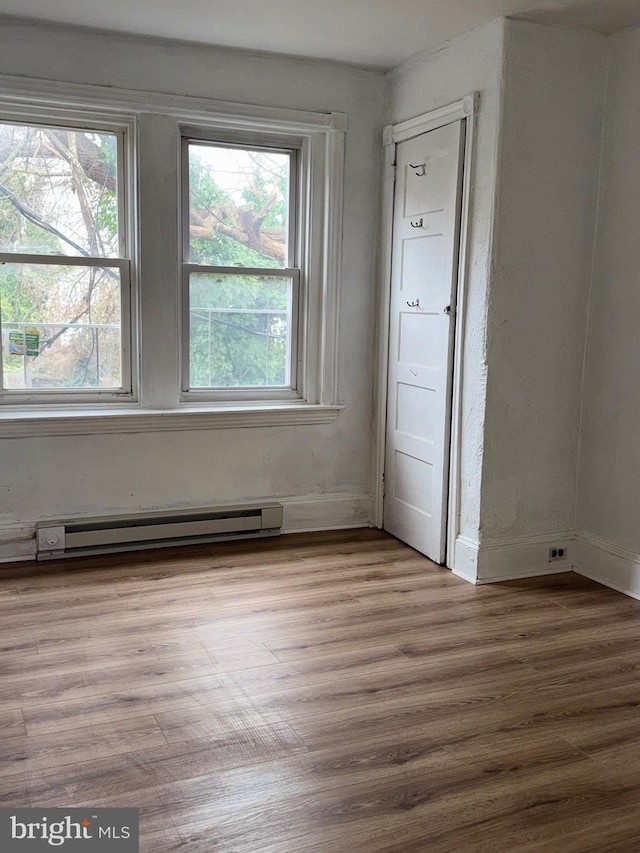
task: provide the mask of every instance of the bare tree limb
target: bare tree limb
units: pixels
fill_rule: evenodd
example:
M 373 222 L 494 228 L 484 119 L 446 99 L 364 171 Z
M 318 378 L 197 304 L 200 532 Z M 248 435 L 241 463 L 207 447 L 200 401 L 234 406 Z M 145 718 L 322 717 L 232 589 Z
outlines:
M 257 215 L 252 205 L 236 206 L 230 203 L 225 203 L 208 207 L 207 209 L 191 209 L 190 233 L 192 237 L 204 239 L 213 239 L 217 233 L 228 237 L 252 249 L 262 255 L 284 263 L 285 257 L 284 228 L 262 229 L 262 221 L 277 199 L 275 197 L 273 202 L 267 201 Z
M 102 159 L 100 146 L 95 143 L 84 133 L 76 133 L 78 160 L 86 177 L 103 187 L 114 192 L 117 190 L 117 176 L 113 167 Z M 3 133 L 0 128 L 0 162 L 5 162 L 15 149 L 15 143 L 8 132 Z M 31 139 L 27 145 L 22 145 L 23 155 L 27 157 L 37 155 L 42 158 L 46 156 L 36 139 Z M 56 140 L 63 140 L 66 131 L 48 129 L 47 136 L 54 145 Z M 53 148 L 49 148 L 50 156 L 55 159 L 66 160 Z
M 259 210 L 255 211 L 253 205 L 236 205 L 230 201 L 199 207 L 196 203 L 191 210 L 191 232 L 194 237 L 213 240 L 219 233 L 267 257 L 272 258 L 281 263 L 285 263 L 285 241 L 283 228 L 263 228 L 264 221 L 279 199 L 275 188 L 262 204 Z M 25 148 L 23 156 L 37 155 L 43 158 L 47 156 L 68 163 L 71 168 L 80 168 L 85 176 L 106 190 L 117 192 L 117 177 L 112 166 L 104 162 L 100 147 L 85 134 L 76 132 L 74 136 L 75 150 L 72 154 L 65 140 L 68 131 L 47 129 L 46 134 L 49 144 L 45 149 L 33 139 Z M 0 162 L 15 153 L 15 142 L 0 129 Z M 55 229 L 47 226 L 42 218 L 36 219 L 24 213 L 31 221 L 55 234 L 79 251 L 79 247 Z
M 70 238 L 65 235 L 54 226 L 47 222 L 39 213 L 22 201 L 11 191 L 4 184 L 0 183 L 0 194 L 9 200 L 18 211 L 27 219 L 39 227 L 56 236 L 84 256 L 89 257 L 89 253 L 82 247 Z

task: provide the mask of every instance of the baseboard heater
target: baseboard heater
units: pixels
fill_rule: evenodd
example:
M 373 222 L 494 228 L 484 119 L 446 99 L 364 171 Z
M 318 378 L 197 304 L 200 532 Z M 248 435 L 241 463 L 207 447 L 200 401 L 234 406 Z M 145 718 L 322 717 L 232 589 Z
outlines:
M 41 522 L 36 525 L 36 555 L 38 560 L 171 546 L 182 544 L 196 544 L 229 539 L 252 538 L 279 535 L 282 524 L 283 510 L 279 503 L 256 505 L 242 505 L 206 508 L 177 512 L 160 512 L 59 521 Z

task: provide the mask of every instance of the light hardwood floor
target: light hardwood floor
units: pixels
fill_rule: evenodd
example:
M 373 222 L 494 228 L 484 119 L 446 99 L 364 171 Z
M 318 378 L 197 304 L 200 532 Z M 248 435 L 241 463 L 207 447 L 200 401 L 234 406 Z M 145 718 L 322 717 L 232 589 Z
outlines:
M 574 853 L 639 853 L 640 841 L 640 603 L 572 574 L 482 587 L 471 587 L 382 532 L 363 530 L 46 563 L 0 566 L 0 804 L 19 806 L 131 806 L 141 808 L 142 851 L 200 853 L 473 853 Z

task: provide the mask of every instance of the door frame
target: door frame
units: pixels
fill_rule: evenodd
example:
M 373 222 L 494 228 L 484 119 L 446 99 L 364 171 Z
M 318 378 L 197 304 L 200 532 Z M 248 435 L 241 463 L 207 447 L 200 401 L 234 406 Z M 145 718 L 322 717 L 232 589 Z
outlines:
M 465 139 L 463 156 L 460 234 L 457 274 L 457 289 L 453 359 L 453 371 L 448 487 L 446 550 L 445 565 L 453 569 L 454 547 L 459 531 L 460 501 L 460 468 L 462 421 L 462 377 L 470 230 L 469 223 L 471 203 L 472 171 L 476 117 L 479 109 L 479 93 L 474 92 L 455 102 L 395 125 L 386 125 L 383 130 L 384 159 L 382 193 L 382 246 L 380 264 L 380 303 L 375 414 L 376 435 L 374 454 L 373 522 L 377 528 L 383 528 L 388 366 L 389 362 L 390 309 L 396 146 L 402 142 L 457 121 L 465 121 Z

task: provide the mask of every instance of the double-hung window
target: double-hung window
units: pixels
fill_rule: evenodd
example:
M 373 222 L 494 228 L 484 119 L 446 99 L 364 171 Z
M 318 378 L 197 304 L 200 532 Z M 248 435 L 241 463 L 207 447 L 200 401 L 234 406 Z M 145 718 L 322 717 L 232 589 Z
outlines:
M 184 134 L 183 141 L 183 391 L 184 399 L 264 400 L 297 396 L 299 391 L 299 353 L 300 257 L 302 252 L 297 227 L 300 214 L 299 150 L 294 147 L 280 147 L 254 136 L 250 143 L 228 142 Z
M 0 302 L 1 352 L 0 390 L 4 402 L 81 403 L 122 399 L 132 395 L 130 284 L 130 267 L 128 257 L 125 157 L 127 129 L 104 122 L 25 120 L 5 119 L 0 115 Z
M 344 123 L 342 115 L 308 113 L 234 105 L 156 95 L 151 109 L 138 92 L 110 93 L 101 108 L 94 103 L 95 92 L 76 87 L 67 103 L 56 88 L 52 98 L 6 93 L 0 113 L 0 435 L 36 434 L 215 427 L 328 422 L 337 414 L 337 348 Z

